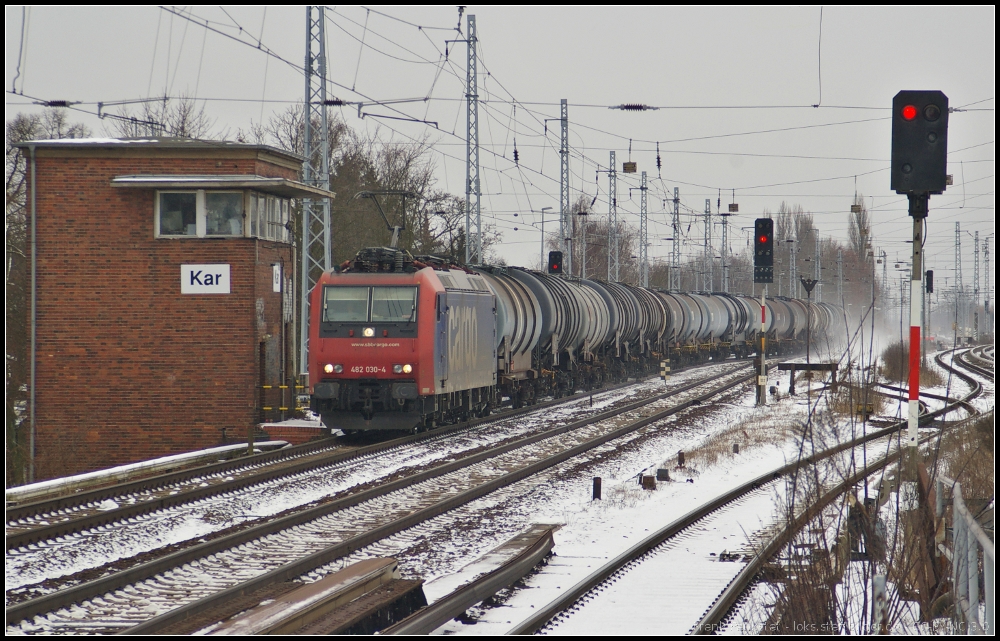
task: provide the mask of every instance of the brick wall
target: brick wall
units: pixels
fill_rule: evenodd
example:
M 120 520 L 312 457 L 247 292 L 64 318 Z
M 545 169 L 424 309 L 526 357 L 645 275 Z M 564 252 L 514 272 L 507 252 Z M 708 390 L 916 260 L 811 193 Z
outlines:
M 154 190 L 111 187 L 112 177 L 130 174 L 253 174 L 296 179 L 294 170 L 252 157 L 229 158 L 214 149 L 210 158 L 198 158 L 196 153 L 158 155 L 155 150 L 115 155 L 114 150 L 37 150 L 38 269 L 36 431 L 36 479 L 41 480 L 220 444 L 224 427 L 230 435 L 243 433 L 259 419 L 260 354 L 282 340 L 281 295 L 272 291 L 272 263 L 284 263 L 290 276 L 292 255 L 289 245 L 252 239 L 154 239 Z M 180 265 L 191 263 L 227 263 L 231 265 L 231 295 L 180 295 Z

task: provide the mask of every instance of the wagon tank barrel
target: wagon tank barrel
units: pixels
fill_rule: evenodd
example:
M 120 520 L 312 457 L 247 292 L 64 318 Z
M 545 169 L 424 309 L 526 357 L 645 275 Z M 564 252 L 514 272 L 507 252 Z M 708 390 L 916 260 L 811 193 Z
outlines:
M 385 430 L 417 431 L 490 413 L 504 403 L 517 408 L 546 396 L 560 396 L 656 372 L 662 360 L 680 364 L 755 355 L 754 340 L 762 330 L 768 338 L 769 352 L 788 354 L 802 348 L 808 322 L 813 336 L 837 337 L 843 334 L 844 310 L 828 303 L 814 304 L 808 314 L 806 301 L 780 297 L 766 298 L 765 324 L 760 329 L 761 301 L 752 297 L 726 293 L 663 291 L 616 282 L 545 273 L 518 267 L 479 265 L 470 268 L 444 256 L 413 256 L 397 247 L 365 248 L 338 269 L 325 273 L 312 293 L 309 361 L 311 406 L 329 427 L 348 431 Z

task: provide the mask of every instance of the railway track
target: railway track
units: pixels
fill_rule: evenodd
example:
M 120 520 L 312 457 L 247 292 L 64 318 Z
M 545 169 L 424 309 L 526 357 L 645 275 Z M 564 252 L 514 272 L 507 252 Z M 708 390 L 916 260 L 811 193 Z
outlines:
M 231 599 L 245 596 L 248 592 L 302 575 L 351 552 L 420 523 L 681 410 L 750 379 L 742 365 L 706 392 L 711 383 L 699 382 L 580 421 L 469 456 L 239 532 L 221 537 L 91 582 L 11 606 L 7 609 L 8 625 L 21 623 L 16 629 L 22 632 L 114 631 L 132 627 L 134 632 L 152 632 L 192 615 L 220 607 Z
M 993 345 L 981 346 L 973 348 L 956 355 L 954 360 L 960 366 L 970 371 L 991 381 L 995 380 L 995 362 L 993 358 Z
M 922 397 L 947 403 L 953 404 L 966 410 L 972 414 L 976 413 L 977 411 L 972 404 L 961 399 L 956 399 L 923 391 L 918 393 Z M 880 391 L 875 392 L 885 397 L 897 401 L 905 403 L 909 397 L 904 395 L 908 393 L 908 389 L 893 385 L 885 384 L 879 384 L 879 387 L 897 393 L 891 394 Z M 920 413 L 924 415 L 928 411 L 925 403 L 920 400 Z
M 773 482 L 784 479 L 806 466 L 810 466 L 862 445 L 891 437 L 907 425 L 901 422 L 763 474 L 742 484 L 650 535 L 598 569 L 553 601 L 536 609 L 533 615 L 510 630 L 509 634 L 529 634 L 543 630 L 551 624 L 572 619 L 575 612 L 583 611 L 605 591 L 611 591 L 613 585 L 648 561 L 655 566 L 638 577 L 643 586 L 631 591 L 624 587 L 617 594 L 636 594 L 658 590 L 657 581 L 677 581 L 677 571 L 683 572 L 684 563 L 671 563 L 671 548 L 676 548 L 685 537 L 695 536 L 694 529 L 704 530 L 724 512 L 738 510 L 744 503 L 753 512 L 761 508 L 754 501 L 768 507 L 772 504 L 766 489 Z M 734 572 L 735 564 L 719 570 L 722 578 L 732 577 L 720 595 L 717 586 L 726 585 L 727 581 L 719 582 L 719 577 L 686 578 L 691 585 L 683 596 L 697 598 L 700 593 L 712 604 L 690 632 L 712 632 L 720 630 L 726 614 L 753 582 L 766 562 L 820 510 L 864 478 L 894 461 L 900 454 L 896 452 L 869 465 L 822 495 L 818 501 L 802 510 L 796 518 L 782 527 L 775 528 L 766 545 L 742 570 Z M 982 393 L 982 387 L 971 377 L 955 371 L 974 388 L 964 399 L 951 399 L 946 406 L 922 417 L 921 424 L 927 425 L 959 406 L 970 408 L 970 401 Z M 626 621 L 618 621 L 617 633 L 626 633 Z M 591 620 L 582 627 L 593 633 L 595 621 Z M 956 371 L 938 355 L 940 366 Z M 642 618 L 643 612 L 636 611 L 630 616 Z M 654 558 L 662 554 L 659 564 Z
M 723 629 L 725 621 L 731 610 L 756 581 L 765 564 L 774 558 L 785 544 L 823 509 L 863 479 L 897 461 L 904 452 L 900 449 L 878 461 L 871 463 L 825 493 L 787 524 L 737 576 L 709 609 L 693 631 L 701 633 L 712 633 Z M 982 386 L 978 381 L 945 362 L 942 354 L 934 357 L 938 364 L 968 382 L 972 389 L 962 400 L 952 402 L 923 419 L 921 423 L 943 416 L 960 405 L 966 405 L 984 392 Z M 921 446 L 936 438 L 936 433 L 920 438 Z M 905 429 L 907 423 L 903 422 L 888 429 L 893 430 Z M 957 350 L 952 350 L 952 354 L 956 355 Z
M 359 447 L 344 446 L 343 440 L 330 439 L 237 460 L 213 464 L 42 501 L 8 507 L 6 511 L 6 546 L 8 551 L 145 515 L 254 487 L 279 479 L 321 470 L 334 465 L 398 451 L 412 444 L 451 436 L 458 431 L 535 412 L 580 400 L 582 395 L 552 400 L 516 410 L 508 410 L 499 415 L 443 427 L 432 431 Z M 612 394 L 628 384 L 599 391 L 597 395 Z

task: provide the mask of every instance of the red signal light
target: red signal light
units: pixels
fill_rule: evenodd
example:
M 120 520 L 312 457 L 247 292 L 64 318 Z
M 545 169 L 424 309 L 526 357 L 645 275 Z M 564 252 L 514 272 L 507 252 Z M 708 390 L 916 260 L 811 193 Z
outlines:
M 767 236 L 765 235 L 761 235 L 758 242 L 765 243 L 767 242 Z
M 905 120 L 909 121 L 915 119 L 917 115 L 917 108 L 912 105 L 905 105 L 902 110 L 902 116 Z

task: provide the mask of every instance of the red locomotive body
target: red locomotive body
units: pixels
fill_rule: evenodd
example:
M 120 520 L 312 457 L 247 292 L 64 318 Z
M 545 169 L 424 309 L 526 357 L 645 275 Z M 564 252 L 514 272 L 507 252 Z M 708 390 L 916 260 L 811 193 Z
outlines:
M 311 294 L 309 369 L 312 410 L 321 415 L 326 425 L 346 432 L 379 429 L 415 431 L 432 425 L 438 420 L 460 418 L 489 411 L 496 381 L 495 298 L 479 275 L 410 263 L 400 270 L 391 261 L 383 271 L 375 259 L 374 269 L 364 270 L 365 261 L 355 261 L 354 270 L 324 273 Z

